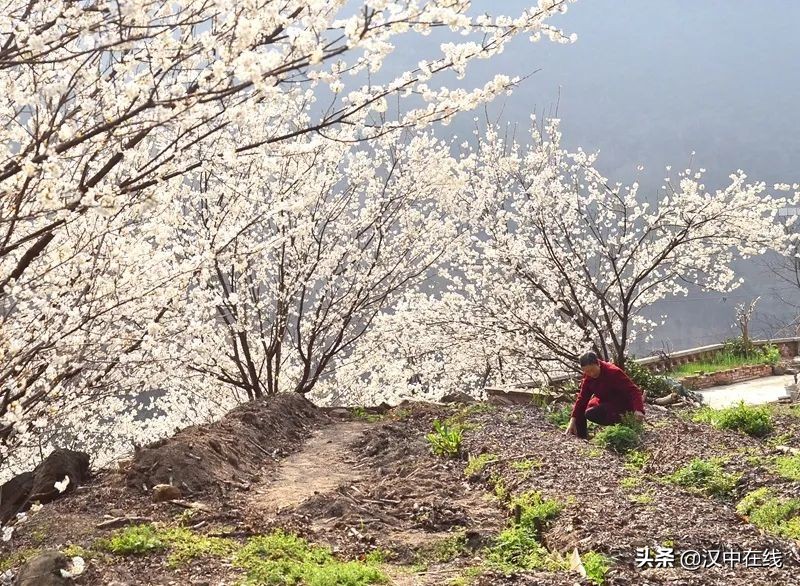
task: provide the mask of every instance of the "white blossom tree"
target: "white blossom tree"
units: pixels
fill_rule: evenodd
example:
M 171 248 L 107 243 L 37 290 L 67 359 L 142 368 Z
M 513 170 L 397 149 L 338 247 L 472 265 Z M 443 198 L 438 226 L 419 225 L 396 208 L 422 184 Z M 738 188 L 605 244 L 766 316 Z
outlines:
M 261 0 L 239 3 L 192 0 L 164 3 L 145 0 L 74 2 L 8 0 L 0 15 L 0 129 L 0 438 L 4 457 L 10 445 L 33 445 L 68 421 L 83 429 L 87 421 L 106 424 L 114 409 L 120 412 L 119 436 L 134 436 L 126 393 L 172 384 L 154 374 L 172 358 L 171 348 L 160 345 L 161 336 L 187 323 L 184 300 L 205 277 L 209 260 L 227 255 L 212 246 L 181 251 L 181 241 L 165 237 L 197 226 L 184 226 L 184 214 L 199 214 L 209 195 L 204 183 L 221 193 L 212 173 L 249 165 L 254 157 L 285 157 L 285 146 L 313 135 L 351 143 L 372 141 L 401 130 L 442 122 L 510 90 L 518 79 L 500 74 L 478 87 L 432 89 L 431 82 L 449 70 L 464 78 L 471 61 L 493 57 L 520 33 L 567 42 L 572 39 L 546 23 L 551 15 L 566 10 L 566 1 L 546 0 L 514 17 L 475 14 L 468 1 L 440 0 L 432 2 L 369 0 L 359 4 L 313 0 Z M 389 73 L 381 84 L 370 81 L 396 50 L 395 39 L 445 30 L 459 42 L 444 41 L 438 51 L 409 71 Z M 177 395 L 171 411 L 212 413 L 211 399 Z M 161 430 L 176 422 L 164 415 Z M 211 374 L 209 361 L 197 366 Z M 318 369 L 309 363 L 309 381 Z
M 404 311 L 404 320 L 387 317 L 385 331 L 376 330 L 371 337 L 375 348 L 392 348 L 388 353 L 365 348 L 362 354 L 374 360 L 361 365 L 360 376 L 380 380 L 382 371 L 393 368 L 407 374 L 417 368 L 416 387 L 421 382 L 438 393 L 458 386 L 470 370 L 476 383 L 471 390 L 479 392 L 485 383 L 520 380 L 506 373 L 528 371 L 527 379 L 573 370 L 580 352 L 593 348 L 601 357 L 624 365 L 632 340 L 651 331 L 657 324 L 643 316 L 643 310 L 662 298 L 686 294 L 688 284 L 708 290 L 729 291 L 741 284 L 731 268 L 731 261 L 786 247 L 786 231 L 775 219 L 778 208 L 788 203 L 787 198 L 767 195 L 764 183 L 747 183 L 743 171 L 732 174 L 729 186 L 709 192 L 702 182 L 702 171 L 685 170 L 667 182 L 655 206 L 640 195 L 637 182 L 629 186 L 610 185 L 594 166 L 596 157 L 579 150 L 573 154 L 561 147 L 557 121 L 552 121 L 543 132 L 534 128 L 528 145 L 508 140 L 495 128 L 488 129 L 475 152 L 464 159 L 471 168 L 469 191 L 476 214 L 469 219 L 471 245 L 460 250 L 449 296 L 430 296 L 416 304 L 424 311 Z M 399 353 L 396 339 L 398 332 L 425 329 L 440 344 L 428 345 L 428 337 Z M 438 355 L 445 363 L 421 367 L 421 357 Z M 392 362 L 391 353 L 401 365 Z

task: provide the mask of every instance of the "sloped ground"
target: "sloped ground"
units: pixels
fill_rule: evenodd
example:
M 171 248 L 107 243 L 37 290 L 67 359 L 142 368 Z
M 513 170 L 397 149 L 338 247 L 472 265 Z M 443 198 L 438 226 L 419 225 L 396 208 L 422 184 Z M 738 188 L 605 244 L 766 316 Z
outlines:
M 226 428 L 226 420 L 208 429 L 194 428 L 187 439 L 163 442 L 147 451 L 148 465 L 141 460 L 125 471 L 102 470 L 89 485 L 37 512 L 2 547 L 2 568 L 18 566 L 22 559 L 48 547 L 82 554 L 87 560 L 87 570 L 76 584 L 238 584 L 245 574 L 232 563 L 232 553 L 204 551 L 176 565 L 165 549 L 127 557 L 106 552 L 100 541 L 117 531 L 96 526 L 110 517 L 135 516 L 171 527 L 185 527 L 195 535 L 225 537 L 237 545 L 278 528 L 331 548 L 339 558 L 358 560 L 382 551 L 381 570 L 393 584 L 522 584 L 567 585 L 592 583 L 574 572 L 538 570 L 505 575 L 486 569 L 487 549 L 511 522 L 508 501 L 530 490 L 561 503 L 563 509 L 541 529 L 540 540 L 551 553 L 598 552 L 611 558 L 606 583 L 618 585 L 665 584 L 800 585 L 800 559 L 797 542 L 766 534 L 737 514 L 734 504 L 748 492 L 766 485 L 786 496 L 800 496 L 800 483 L 779 477 L 769 462 L 778 445 L 800 447 L 800 416 L 785 406 L 775 411 L 776 431 L 762 440 L 692 422 L 675 413 L 651 408 L 639 451 L 650 456 L 642 468 L 632 468 L 623 457 L 563 433 L 538 407 L 448 406 L 417 404 L 396 408 L 380 416 L 354 417 L 342 412 L 327 413 L 289 400 L 288 406 L 272 405 L 266 417 L 257 410 Z M 227 459 L 210 474 L 185 465 L 198 482 L 183 503 L 152 503 L 148 494 L 130 486 L 131 471 L 164 470 L 174 478 L 184 452 L 208 445 L 201 458 L 233 454 L 239 425 L 256 425 L 258 446 L 233 464 Z M 683 570 L 676 559 L 673 568 L 637 568 L 636 547 L 670 545 L 677 553 L 688 549 L 781 550 L 783 567 L 746 568 L 742 565 Z M 726 457 L 725 470 L 744 474 L 732 493 L 724 497 L 703 496 L 662 480 L 695 457 Z M 464 459 L 434 456 L 425 438 L 436 418 L 464 424 L 463 455 L 487 455 L 486 465 L 467 478 Z M 234 482 L 225 484 L 225 470 L 236 476 Z M 218 451 L 208 441 L 221 442 Z

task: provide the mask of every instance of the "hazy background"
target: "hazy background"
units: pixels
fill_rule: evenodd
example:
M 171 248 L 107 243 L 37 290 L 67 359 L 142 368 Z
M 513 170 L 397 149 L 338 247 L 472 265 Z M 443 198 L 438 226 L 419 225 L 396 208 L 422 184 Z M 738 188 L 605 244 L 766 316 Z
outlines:
M 501 56 L 468 69 L 468 86 L 478 85 L 498 71 L 519 74 L 536 72 L 510 96 L 491 105 L 490 115 L 527 130 L 530 114 L 559 113 L 566 147 L 600 152 L 599 169 L 612 181 L 629 181 L 638 176 L 644 194 L 652 194 L 663 184 L 666 164 L 675 170 L 687 167 L 694 151 L 694 167 L 707 169 L 705 184 L 710 190 L 727 184 L 729 174 L 740 168 L 753 180 L 764 180 L 770 188 L 774 183 L 800 181 L 800 79 L 798 75 L 800 3 L 789 0 L 579 0 L 551 23 L 579 36 L 577 43 L 561 45 L 545 41 L 531 43 L 525 38 L 517 39 Z M 635 352 L 641 356 L 662 345 L 677 349 L 712 343 L 736 334 L 732 325 L 735 305 L 761 295 L 753 333 L 765 337 L 778 333 L 778 324 L 792 319 L 796 311 L 778 298 L 800 301 L 800 290 L 780 282 L 758 261 L 749 261 L 739 266 L 746 285 L 726 296 L 691 293 L 688 298 L 668 299 L 652 308 L 653 315 L 668 314 L 668 321 L 649 344 L 638 343 Z M 391 59 L 384 67 L 411 67 L 443 39 L 432 36 L 404 47 L 398 43 L 402 55 Z M 473 11 L 515 15 L 533 3 L 522 0 L 486 1 L 474 1 Z M 474 127 L 472 113 L 443 128 L 441 134 L 467 135 Z

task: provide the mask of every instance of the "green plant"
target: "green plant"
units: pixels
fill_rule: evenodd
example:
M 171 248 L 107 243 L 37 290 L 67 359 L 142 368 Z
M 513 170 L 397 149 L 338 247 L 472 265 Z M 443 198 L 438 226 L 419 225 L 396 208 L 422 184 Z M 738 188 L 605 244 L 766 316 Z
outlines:
M 154 551 L 169 550 L 170 554 L 168 560 L 169 566 L 177 566 L 195 558 L 205 556 L 224 557 L 230 555 L 235 549 L 236 543 L 231 540 L 197 534 L 184 527 L 170 528 L 156 528 L 152 523 L 132 526 L 118 530 L 108 538 L 99 540 L 95 546 L 118 555 L 143 555 Z
M 469 477 L 480 474 L 489 464 L 498 460 L 498 456 L 490 453 L 486 453 L 476 456 L 470 456 L 464 471 L 465 476 Z
M 620 480 L 620 486 L 624 489 L 633 489 L 637 487 L 641 484 L 641 478 L 637 476 L 626 476 Z
M 628 497 L 630 501 L 640 504 L 651 504 L 654 502 L 654 498 L 651 492 L 648 491 L 637 495 L 632 495 Z
M 489 478 L 489 484 L 493 487 L 493 491 L 496 497 L 501 501 L 507 500 L 509 495 L 502 477 L 499 473 L 493 472 Z
M 542 568 L 558 569 L 560 564 L 539 541 L 539 537 L 545 523 L 557 515 L 564 506 L 556 501 L 543 498 L 539 492 L 527 492 L 511 499 L 509 507 L 514 513 L 515 520 L 512 526 L 501 532 L 487 552 L 485 559 L 487 567 L 506 573 Z
M 372 423 L 380 421 L 383 417 L 379 414 L 370 413 L 362 406 L 352 407 L 351 412 L 352 416 L 357 419 Z
M 631 470 L 640 470 L 644 468 L 649 461 L 650 457 L 648 453 L 638 450 L 631 450 L 625 454 L 625 458 L 624 468 Z
M 590 551 L 581 556 L 583 565 L 589 580 L 594 584 L 598 586 L 602 586 L 605 582 L 605 576 L 610 568 L 611 560 L 606 556 L 598 552 Z
M 781 476 L 790 480 L 800 481 L 800 455 L 788 455 L 775 457 L 775 471 Z
M 633 359 L 629 358 L 625 363 L 625 370 L 627 374 L 639 388 L 647 393 L 648 397 L 653 398 L 663 397 L 669 395 L 672 391 L 672 386 L 669 379 L 662 375 L 658 375 L 653 373 L 648 369 L 638 363 Z
M 547 418 L 551 423 L 565 430 L 570 419 L 572 407 L 571 405 L 564 405 L 560 407 L 551 404 L 547 411 Z
M 141 555 L 156 551 L 165 549 L 167 545 L 157 529 L 151 524 L 143 524 L 141 525 L 135 525 L 121 529 L 113 533 L 109 538 L 99 540 L 97 546 L 117 555 Z
M 723 352 L 741 358 L 751 358 L 757 355 L 758 351 L 750 339 L 745 339 L 741 337 L 732 338 L 725 341 Z
M 463 434 L 463 427 L 458 424 L 442 422 L 437 419 L 433 423 L 433 432 L 428 434 L 426 437 L 434 454 L 441 456 L 456 456 L 460 454 Z
M 722 469 L 720 460 L 707 460 L 696 458 L 664 479 L 691 490 L 704 493 L 712 496 L 725 497 L 730 495 L 741 478 L 742 475 L 726 473 Z
M 775 365 L 779 362 L 781 358 L 781 354 L 779 348 L 771 344 L 767 344 L 762 347 L 763 358 L 763 362 L 770 365 Z
M 527 458 L 511 462 L 511 467 L 517 471 L 522 472 L 522 476 L 525 480 L 530 476 L 531 472 L 534 468 L 540 468 L 543 464 L 541 460 Z
M 22 548 L 11 552 L 9 555 L 0 558 L 0 574 L 12 568 L 20 566 L 34 557 L 40 554 L 42 550 L 39 548 Z
M 385 583 L 389 580 L 380 570 L 374 560 L 356 561 L 341 561 L 334 557 L 328 548 L 310 544 L 301 538 L 279 530 L 267 535 L 251 537 L 235 556 L 233 564 L 245 571 L 246 577 L 243 584 L 252 586 L 268 584 L 272 585 L 337 586 L 361 586 L 369 584 Z
M 200 557 L 226 557 L 230 555 L 236 550 L 237 544 L 233 540 L 216 537 L 211 537 L 195 533 L 183 527 L 164 530 L 161 535 L 163 540 L 167 545 L 170 551 L 167 564 L 174 567 L 179 566 L 193 559 Z
M 769 409 L 765 407 L 747 405 L 741 400 L 736 406 L 720 409 L 713 409 L 709 407 L 704 407 L 700 409 L 691 417 L 694 422 L 707 422 L 719 428 L 739 431 L 755 437 L 763 437 L 773 430 L 772 418 Z
M 800 539 L 800 498 L 783 499 L 775 496 L 771 489 L 767 487 L 762 487 L 747 494 L 737 505 L 737 512 L 748 517 L 750 522 L 759 527 L 780 536 L 792 539 Z
M 595 435 L 593 441 L 602 447 L 615 451 L 621 454 L 625 453 L 637 447 L 640 441 L 640 428 L 627 425 L 623 423 L 602 427 Z

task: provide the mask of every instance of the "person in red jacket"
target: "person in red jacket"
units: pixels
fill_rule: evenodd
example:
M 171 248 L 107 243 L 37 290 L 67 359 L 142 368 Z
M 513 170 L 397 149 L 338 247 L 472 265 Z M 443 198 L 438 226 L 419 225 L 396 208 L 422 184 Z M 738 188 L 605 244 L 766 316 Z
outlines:
M 643 393 L 624 371 L 612 363 L 599 360 L 595 352 L 588 352 L 581 356 L 579 362 L 584 375 L 578 395 L 572 410 L 568 427 L 565 433 L 575 435 L 581 438 L 587 438 L 587 419 L 601 425 L 608 425 L 619 423 L 624 413 L 632 412 L 639 421 L 644 419 Z

